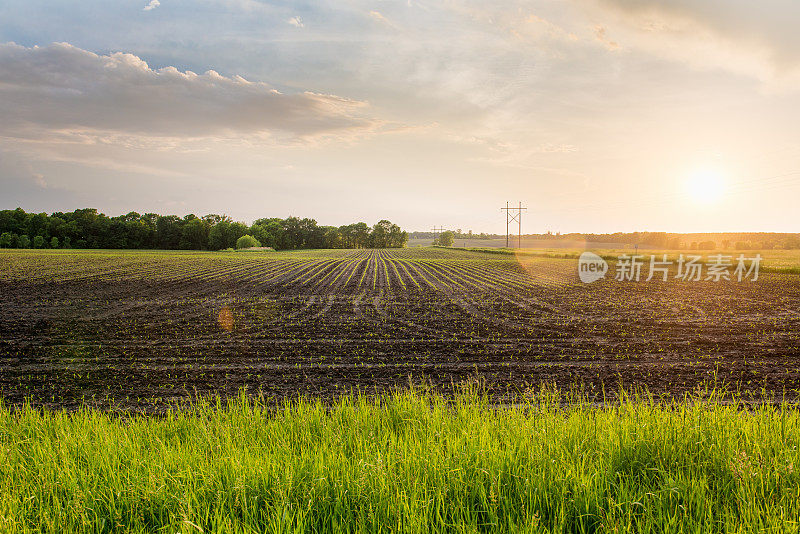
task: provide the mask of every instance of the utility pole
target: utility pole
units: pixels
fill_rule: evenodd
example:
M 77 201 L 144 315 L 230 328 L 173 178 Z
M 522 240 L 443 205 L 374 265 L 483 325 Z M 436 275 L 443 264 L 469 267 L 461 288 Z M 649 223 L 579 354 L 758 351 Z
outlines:
M 510 212 L 509 203 L 507 202 L 506 208 L 505 208 L 507 216 L 507 223 L 506 244 L 506 248 L 510 247 L 509 246 L 509 227 L 510 219 L 509 221 Z
M 436 226 L 435 225 L 432 229 L 434 236 L 434 243 L 436 242 L 437 234 L 437 233 L 441 233 L 444 230 L 443 227 L 436 228 Z
M 500 209 L 506 211 L 507 219 L 507 224 L 506 247 L 509 248 L 510 226 L 510 222 L 518 222 L 518 248 L 521 248 L 521 219 L 522 211 L 528 208 L 522 206 L 521 202 L 519 202 L 518 207 L 510 207 L 508 201 L 506 207 Z M 517 212 L 513 214 L 512 212 Z

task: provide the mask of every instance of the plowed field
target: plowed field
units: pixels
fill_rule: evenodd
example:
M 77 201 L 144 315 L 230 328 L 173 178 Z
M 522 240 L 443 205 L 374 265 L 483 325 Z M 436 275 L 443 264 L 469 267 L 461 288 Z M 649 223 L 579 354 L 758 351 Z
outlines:
M 0 251 L 0 394 L 6 404 L 32 403 L 70 408 L 83 405 L 153 410 L 197 394 L 231 395 L 242 389 L 280 398 L 306 394 L 327 398 L 356 389 L 374 394 L 413 382 L 427 384 L 445 393 L 460 384 L 478 379 L 498 402 L 551 383 L 563 389 L 578 388 L 597 400 L 615 395 L 619 388 L 645 388 L 659 395 L 681 395 L 716 382 L 753 399 L 797 398 L 800 387 L 800 275 L 765 273 L 755 282 L 620 282 L 610 279 L 586 285 L 578 281 L 576 260 L 427 248 L 423 249 L 221 253 L 53 251 Z

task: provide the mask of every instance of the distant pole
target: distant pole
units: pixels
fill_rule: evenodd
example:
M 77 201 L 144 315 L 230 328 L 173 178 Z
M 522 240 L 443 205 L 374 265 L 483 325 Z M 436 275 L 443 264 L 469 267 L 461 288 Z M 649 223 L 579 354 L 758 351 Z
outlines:
M 437 232 L 440 233 L 444 230 L 443 227 L 436 228 L 436 226 L 435 226 L 432 228 L 434 237 L 434 242 L 435 244 L 437 233 Z
M 507 217 L 507 224 L 506 247 L 509 248 L 510 234 L 510 223 L 515 221 L 518 222 L 518 247 L 521 248 L 521 217 L 523 210 L 527 210 L 527 208 L 522 206 L 522 202 L 519 202 L 518 207 L 510 207 L 507 201 L 507 206 L 500 209 L 506 211 Z M 517 212 L 512 215 L 512 211 Z
M 507 218 L 507 225 L 506 244 L 506 248 L 509 248 L 509 218 L 510 212 L 509 207 L 509 203 L 507 202 L 506 210 Z

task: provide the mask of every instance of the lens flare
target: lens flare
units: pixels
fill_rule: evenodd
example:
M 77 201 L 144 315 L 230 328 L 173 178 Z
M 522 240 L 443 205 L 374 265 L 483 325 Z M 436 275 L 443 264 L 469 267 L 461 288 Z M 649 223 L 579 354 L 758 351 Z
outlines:
M 514 249 L 513 253 L 518 264 L 530 279 L 534 280 L 537 285 L 553 288 L 571 285 L 576 283 L 578 270 L 578 260 L 573 250 L 546 249 L 536 251 L 521 249 Z M 588 248 L 589 242 L 575 244 L 577 248 Z M 575 261 L 554 262 L 553 259 L 574 259 Z
M 218 318 L 218 322 L 221 328 L 229 333 L 233 330 L 234 322 L 233 314 L 228 306 L 224 306 L 219 313 Z

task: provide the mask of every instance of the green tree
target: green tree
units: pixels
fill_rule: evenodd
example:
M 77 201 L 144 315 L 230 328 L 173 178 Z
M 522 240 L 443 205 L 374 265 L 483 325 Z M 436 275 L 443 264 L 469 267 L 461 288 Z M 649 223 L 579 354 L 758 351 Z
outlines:
M 49 216 L 45 213 L 37 213 L 39 214 L 28 213 L 26 219 L 27 219 L 26 230 L 28 235 L 42 235 L 43 237 L 48 234 L 49 224 Z
M 235 247 L 238 239 L 247 234 L 248 230 L 247 226 L 242 223 L 234 222 L 229 222 L 229 220 L 222 220 L 213 226 L 209 232 L 209 248 L 213 250 L 217 250 Z
M 156 221 L 157 246 L 161 249 L 179 249 L 182 232 L 182 222 L 180 218 L 174 215 L 160 216 Z
M 150 225 L 146 218 L 138 217 L 135 219 L 130 219 L 125 222 L 126 232 L 126 240 L 128 248 L 154 248 L 155 231 L 154 227 Z
M 19 246 L 29 248 L 32 244 L 30 236 L 39 236 L 32 245 L 37 247 L 88 248 L 107 248 L 220 249 L 234 247 L 241 236 L 251 235 L 263 245 L 282 249 L 323 248 L 404 247 L 409 235 L 398 226 L 384 219 L 372 228 L 362 222 L 339 227 L 319 226 L 315 219 L 291 217 L 286 219 L 274 218 L 258 219 L 250 228 L 242 223 L 232 221 L 229 217 L 212 214 L 201 217 L 190 215 L 180 218 L 174 215 L 161 216 L 157 214 L 132 212 L 111 218 L 93 208 L 77 209 L 72 212 L 26 213 L 21 207 L 13 210 L 0 210 L 0 247 L 12 248 Z M 772 247 L 777 241 L 769 243 Z
M 238 222 L 232 222 L 228 230 L 227 243 L 228 243 L 226 248 L 230 248 L 235 247 L 238 239 L 243 236 L 247 234 L 248 228 L 245 224 Z
M 408 236 L 407 232 L 403 231 L 397 224 L 392 224 L 389 231 L 388 241 L 388 245 L 393 248 L 401 248 L 406 245 L 408 240 Z
M 284 230 L 282 233 L 280 247 L 286 249 L 294 249 L 303 248 L 304 242 L 304 234 L 302 224 L 300 219 L 296 217 L 289 217 L 282 222 Z
M 208 230 L 206 224 L 200 219 L 193 216 L 188 219 L 188 215 L 181 229 L 181 237 L 179 243 L 180 248 L 186 250 L 202 250 L 207 248 L 208 244 Z
M 343 244 L 343 239 L 341 234 L 338 228 L 334 227 L 327 227 L 325 231 L 325 248 L 333 249 L 337 248 L 341 248 Z
M 372 231 L 370 236 L 372 247 L 377 248 L 387 248 L 389 245 L 389 238 L 391 230 L 391 223 L 387 220 L 381 220 L 373 226 Z
M 62 218 L 54 213 L 49 220 L 49 234 L 52 236 L 60 237 L 64 235 L 66 221 Z
M 369 246 L 370 242 L 370 230 L 368 225 L 364 222 L 354 223 L 353 237 L 354 235 L 354 244 L 356 248 L 365 248 Z
M 239 249 L 255 247 L 260 247 L 261 243 L 256 239 L 253 236 L 245 234 L 237 239 L 236 244 L 236 249 Z
M 37 249 L 43 248 L 44 246 L 45 241 L 44 237 L 40 235 L 36 235 L 33 240 L 33 247 Z
M 354 241 L 353 229 L 354 225 L 346 225 L 340 226 L 338 230 L 341 238 L 342 248 L 357 248 Z
M 265 226 L 257 224 L 255 224 L 250 227 L 248 234 L 253 236 L 256 240 L 260 242 L 262 246 L 275 247 L 275 239 L 271 233 L 267 230 Z
M 222 216 L 215 214 L 208 214 L 201 218 L 206 223 L 209 228 L 223 221 L 231 222 L 230 216 L 222 215 Z
M 227 242 L 227 236 L 230 225 L 230 222 L 223 220 L 215 224 L 209 231 L 209 248 L 212 250 L 220 250 L 228 247 Z
M 303 248 L 317 249 L 326 247 L 326 235 L 327 227 L 320 227 L 314 219 L 303 218 L 301 221 L 301 227 L 303 234 Z
M 262 244 L 276 248 L 286 248 L 283 246 L 284 236 L 284 221 L 279 218 L 263 218 L 255 221 L 253 226 L 251 229 L 251 234 L 262 242 Z M 270 235 L 270 240 L 261 240 L 257 234 L 253 232 L 253 227 L 259 226 Z
M 107 231 L 101 240 L 103 248 L 122 249 L 129 248 L 127 223 L 120 217 L 110 218 Z
M 434 241 L 434 245 L 449 247 L 453 245 L 454 237 L 454 233 L 451 231 L 445 231 L 440 234 L 438 238 Z

